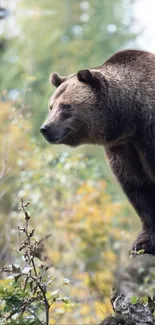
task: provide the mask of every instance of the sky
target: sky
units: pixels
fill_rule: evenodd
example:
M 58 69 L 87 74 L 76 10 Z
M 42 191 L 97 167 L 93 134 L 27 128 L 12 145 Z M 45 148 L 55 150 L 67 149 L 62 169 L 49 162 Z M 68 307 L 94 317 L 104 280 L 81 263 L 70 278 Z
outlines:
M 135 5 L 134 8 L 134 13 L 137 20 L 137 25 L 138 31 L 140 26 L 142 27 L 142 30 L 144 30 L 141 37 L 139 37 L 138 42 L 139 45 L 141 49 L 147 50 L 153 52 L 155 52 L 155 0 L 137 0 Z

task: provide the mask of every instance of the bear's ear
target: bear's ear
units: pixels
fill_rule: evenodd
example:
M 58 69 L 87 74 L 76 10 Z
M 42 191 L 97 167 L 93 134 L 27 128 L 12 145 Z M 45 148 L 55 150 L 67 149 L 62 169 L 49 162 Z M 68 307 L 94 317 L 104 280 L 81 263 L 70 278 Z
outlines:
M 96 88 L 100 85 L 100 81 L 98 77 L 95 73 L 90 71 L 91 70 L 86 69 L 84 70 L 82 70 L 77 73 L 77 77 L 79 81 L 86 83 L 91 86 L 95 88 Z
M 62 77 L 59 75 L 57 74 L 59 73 L 52 73 L 50 76 L 49 80 L 51 84 L 55 86 L 56 87 L 60 86 L 67 78 L 68 77 Z

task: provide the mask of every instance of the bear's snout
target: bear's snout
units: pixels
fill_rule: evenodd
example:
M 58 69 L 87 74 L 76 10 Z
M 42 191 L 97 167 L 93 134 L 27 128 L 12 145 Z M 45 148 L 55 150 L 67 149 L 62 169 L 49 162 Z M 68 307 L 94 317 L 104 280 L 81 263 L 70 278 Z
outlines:
M 61 125 L 53 125 L 44 123 L 41 127 L 40 130 L 40 131 L 44 137 L 47 141 L 54 144 L 58 143 L 62 143 L 62 140 L 64 140 L 70 131 L 70 128 L 68 127 L 63 127 L 63 129 Z
M 45 123 L 41 126 L 40 131 L 41 133 L 46 140 L 51 143 L 52 141 L 53 143 L 54 137 L 54 133 L 52 127 L 48 124 Z
M 42 134 L 42 135 L 46 137 L 46 135 L 48 131 L 49 127 L 47 126 L 49 125 L 43 124 L 40 129 L 40 131 Z
M 41 127 L 40 130 L 41 133 L 46 140 L 51 143 L 52 142 L 53 142 L 55 138 L 55 134 L 56 132 L 55 128 L 52 127 L 52 125 L 44 123 Z

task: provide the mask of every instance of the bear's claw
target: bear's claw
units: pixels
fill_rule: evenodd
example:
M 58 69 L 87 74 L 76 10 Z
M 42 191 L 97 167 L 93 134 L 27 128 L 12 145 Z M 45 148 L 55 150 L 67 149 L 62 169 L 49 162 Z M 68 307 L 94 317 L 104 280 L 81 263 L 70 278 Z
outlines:
M 138 253 L 138 251 L 142 251 L 143 254 L 148 254 L 155 255 L 155 232 L 151 232 L 147 230 L 143 230 L 138 236 L 132 247 L 131 253 L 132 252 Z

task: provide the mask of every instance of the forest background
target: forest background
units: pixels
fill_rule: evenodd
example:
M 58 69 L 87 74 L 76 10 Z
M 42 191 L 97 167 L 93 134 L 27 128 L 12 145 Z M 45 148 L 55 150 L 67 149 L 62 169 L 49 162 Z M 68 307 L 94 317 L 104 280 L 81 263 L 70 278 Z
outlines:
M 0 2 L 1 6 L 8 9 L 0 20 L 0 152 L 1 157 L 0 162 L 0 254 L 1 266 L 14 262 L 19 263 L 16 251 L 18 245 L 17 228 L 23 217 L 18 211 L 19 204 L 22 197 L 31 203 L 29 209 L 32 216 L 31 222 L 36 231 L 38 237 L 46 237 L 44 254 L 51 267 L 51 272 L 56 278 L 56 283 L 61 283 L 65 277 L 69 280 L 70 285 L 63 289 L 70 298 L 70 303 L 65 305 L 61 302 L 51 308 L 50 324 L 96 324 L 112 312 L 109 298 L 114 272 L 119 264 L 127 264 L 127 256 L 131 243 L 140 227 L 138 218 L 120 189 L 108 166 L 103 148 L 95 146 L 85 146 L 75 149 L 70 149 L 64 146 L 51 146 L 45 142 L 40 134 L 39 129 L 47 113 L 48 100 L 54 89 L 48 82 L 49 75 L 53 71 L 57 71 L 62 75 L 67 75 L 84 68 L 97 66 L 101 64 L 116 51 L 127 48 L 138 48 L 138 38 L 142 35 L 143 31 L 136 23 L 134 12 L 135 0 L 105 0 L 99 1 L 89 0 L 85 1 L 69 0 L 60 1 L 54 0 L 19 0 L 13 1 L 5 0 Z

